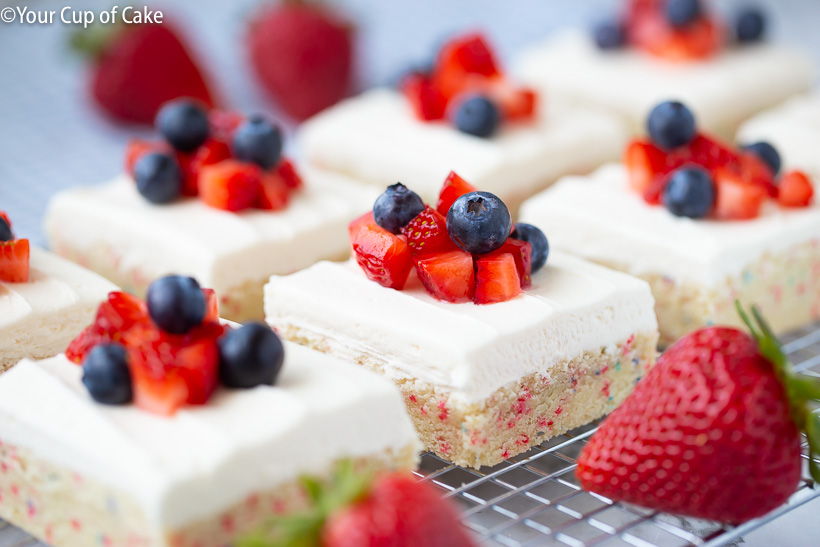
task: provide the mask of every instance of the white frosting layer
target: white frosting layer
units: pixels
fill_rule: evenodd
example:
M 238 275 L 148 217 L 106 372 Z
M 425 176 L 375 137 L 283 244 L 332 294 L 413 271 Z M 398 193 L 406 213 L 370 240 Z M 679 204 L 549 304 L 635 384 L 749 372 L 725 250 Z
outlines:
M 590 177 L 567 177 L 548 190 L 524 202 L 520 220 L 538 225 L 544 230 L 553 246 L 592 260 L 624 266 L 632 275 L 661 274 L 673 279 L 712 285 L 726 280 L 727 276 L 736 276 L 767 252 L 778 252 L 799 243 L 820 238 L 820 206 L 817 202 L 808 208 L 783 208 L 770 201 L 764 205 L 761 216 L 755 219 L 734 221 L 696 220 L 673 216 L 664 206 L 650 206 L 635 192 L 629 189 L 625 170 L 620 164 L 604 166 Z
M 776 104 L 794 94 L 809 90 L 817 77 L 811 58 L 800 53 L 778 45 L 764 43 L 729 49 L 708 60 L 686 63 L 665 61 L 633 48 L 616 51 L 600 51 L 594 44 L 590 32 L 570 31 L 552 38 L 522 54 L 515 66 L 515 72 L 523 80 L 542 89 L 587 103 L 609 108 L 628 117 L 636 131 L 643 131 L 646 116 L 654 105 L 665 100 L 676 99 L 685 102 L 695 113 L 701 128 L 731 137 L 740 122 L 759 111 Z
M 376 89 L 340 103 L 316 116 L 302 126 L 300 141 L 308 160 L 316 164 L 378 185 L 382 190 L 387 185 L 400 181 L 421 195 L 425 201 L 434 203 L 447 174 L 453 170 L 479 189 L 495 193 L 505 200 L 520 201 L 565 174 L 586 172 L 619 156 L 626 139 L 626 129 L 620 120 L 608 114 L 558 105 L 547 95 L 538 120 L 527 124 L 503 124 L 497 136 L 487 139 L 460 133 L 448 122 L 424 122 L 417 119 L 402 95 L 387 89 Z
M 794 98 L 779 106 L 754 117 L 740 127 L 737 138 L 738 142 L 745 144 L 761 141 L 768 141 L 777 148 L 786 169 L 802 169 L 816 177 L 820 177 L 820 91 L 812 94 Z
M 136 267 L 150 278 L 175 273 L 194 276 L 204 286 L 215 289 L 217 294 L 226 293 L 248 281 L 258 282 L 273 274 L 290 273 L 318 261 L 343 255 L 349 245 L 346 227 L 350 221 L 370 209 L 378 193 L 354 183 L 347 177 L 299 166 L 307 188 L 293 194 L 287 209 L 275 212 L 254 210 L 236 213 L 213 209 L 194 197 L 163 206 L 152 205 L 139 195 L 132 181 L 124 177 L 103 185 L 69 190 L 52 198 L 46 218 L 46 230 L 49 235 L 58 233 L 81 249 L 91 250 L 103 244 L 119 252 L 118 267 L 124 272 Z
M 206 406 L 184 408 L 171 418 L 152 415 L 133 406 L 104 406 L 92 401 L 81 383 L 82 369 L 61 355 L 45 361 L 24 361 L 0 378 L 0 439 L 33 451 L 36 455 L 108 485 L 133 497 L 144 509 L 148 519 L 162 529 L 174 529 L 212 516 L 245 499 L 249 494 L 270 489 L 305 474 L 325 473 L 336 459 L 365 457 L 416 446 L 417 440 L 398 390 L 382 378 L 323 354 L 296 345 L 286 344 L 286 362 L 275 386 L 262 386 L 249 390 L 220 390 Z
M 453 396 L 468 402 L 481 401 L 498 389 L 531 373 L 539 373 L 549 377 L 559 373 L 558 365 L 585 352 L 613 346 L 637 332 L 653 332 L 657 330 L 653 299 L 647 284 L 640 280 L 560 253 L 553 253 L 544 269 L 534 276 L 532 288 L 513 300 L 490 305 L 456 304 L 437 301 L 413 277 L 403 291 L 387 289 L 367 279 L 356 263 L 351 261 L 346 264 L 321 262 L 308 269 L 286 277 L 273 277 L 265 289 L 266 321 L 275 326 L 293 325 L 321 334 L 386 361 L 385 372 L 391 378 L 416 378 L 453 390 Z
M 12 362 L 25 357 L 37 356 L 42 357 L 55 355 L 65 349 L 71 340 L 93 321 L 98 304 L 105 299 L 109 292 L 117 290 L 116 286 L 99 276 L 79 266 L 38 248 L 32 246 L 30 260 L 30 280 L 26 283 L 7 283 L 0 281 L 0 361 Z

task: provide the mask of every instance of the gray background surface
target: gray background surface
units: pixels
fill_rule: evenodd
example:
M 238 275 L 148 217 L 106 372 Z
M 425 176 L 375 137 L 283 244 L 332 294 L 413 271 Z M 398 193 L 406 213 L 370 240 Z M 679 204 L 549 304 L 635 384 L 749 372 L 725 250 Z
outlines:
M 85 66 L 64 47 L 72 28 L 58 22 L 52 25 L 0 24 L 0 210 L 9 211 L 18 232 L 42 244 L 41 219 L 48 197 L 58 189 L 74 185 L 102 182 L 120 172 L 124 142 L 135 132 L 106 122 L 87 99 Z M 340 0 L 333 3 L 348 12 L 359 30 L 359 69 L 361 88 L 391 81 L 406 67 L 424 63 L 437 43 L 453 31 L 468 28 L 485 29 L 504 60 L 561 27 L 586 24 L 616 11 L 619 0 Z M 276 115 L 275 107 L 263 96 L 246 65 L 243 37 L 246 20 L 260 2 L 256 0 L 221 1 L 217 0 L 156 0 L 148 3 L 179 23 L 229 106 L 245 111 L 260 110 Z M 798 45 L 809 51 L 820 65 L 820 0 L 755 0 L 771 13 L 772 39 Z M 820 502 L 814 502 L 746 537 L 746 543 L 755 547 L 820 545 Z M 13 2 L 0 0 L 0 6 L 26 6 L 30 9 L 59 9 L 64 6 L 99 11 L 117 1 L 49 2 L 45 1 Z M 716 1 L 718 9 L 729 11 L 745 1 Z

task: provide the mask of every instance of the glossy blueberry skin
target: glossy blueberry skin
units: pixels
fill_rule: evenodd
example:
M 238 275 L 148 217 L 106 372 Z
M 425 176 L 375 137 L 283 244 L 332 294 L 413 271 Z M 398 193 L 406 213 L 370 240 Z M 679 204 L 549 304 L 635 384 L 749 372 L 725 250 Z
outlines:
M 237 129 L 234 135 L 232 143 L 232 151 L 236 159 L 255 163 L 264 169 L 269 169 L 275 166 L 280 160 L 283 146 L 283 138 L 280 129 L 259 115 L 254 115 L 245 120 Z
M 501 115 L 497 106 L 490 100 L 484 96 L 474 95 L 465 99 L 458 104 L 456 108 L 453 121 L 456 128 L 461 132 L 483 138 L 487 138 L 493 135 L 497 130 L 501 120 Z
M 647 123 L 648 132 L 653 143 L 663 149 L 670 150 L 687 144 L 693 140 L 696 135 L 696 126 L 695 119 L 691 111 L 682 103 L 675 101 L 668 101 L 659 104 L 650 112 Z
M 664 7 L 664 13 L 667 20 L 671 26 L 678 28 L 684 27 L 697 19 L 701 13 L 701 6 L 699 0 L 666 0 Z
M 465 194 L 458 198 L 451 207 L 447 216 L 447 228 L 451 239 L 462 250 L 475 254 L 482 254 L 489 253 L 501 247 L 511 233 L 512 227 L 511 215 L 506 205 L 500 198 L 488 192 L 479 191 Z
M 221 383 L 225 386 L 231 388 L 251 388 L 261 385 L 273 385 L 281 369 L 284 359 L 284 347 L 278 336 L 267 325 L 253 321 L 237 329 L 231 330 L 221 337 L 219 341 L 220 357 L 219 374 Z
M 206 301 L 198 282 L 190 277 L 171 275 L 156 280 L 148 287 L 146 301 L 150 317 L 159 328 L 171 334 L 184 334 L 193 328 L 201 324 L 206 314 Z
M 14 239 L 13 233 L 8 223 L 4 219 L 0 218 L 0 242 L 5 242 L 10 241 Z
M 767 142 L 757 142 L 743 147 L 744 149 L 753 153 L 766 163 L 772 170 L 775 176 L 780 172 L 782 164 L 780 155 L 776 148 Z
M 401 183 L 397 183 L 388 187 L 377 199 L 374 204 L 373 211 L 374 220 L 381 227 L 394 234 L 399 234 L 402 227 L 406 226 L 409 222 L 425 209 L 425 205 L 420 197 Z
M 759 41 L 763 39 L 766 29 L 766 18 L 761 10 L 754 8 L 747 8 L 739 13 L 735 22 L 735 32 L 736 40 L 741 43 L 749 43 Z
M 618 22 L 612 21 L 605 21 L 598 24 L 593 30 L 593 36 L 596 46 L 602 50 L 609 50 L 618 49 L 624 47 L 626 43 L 626 37 L 623 25 Z
M 169 143 L 177 150 L 184 152 L 191 152 L 205 142 L 209 135 L 210 128 L 207 114 L 202 108 L 192 101 L 181 99 L 165 103 L 158 113 L 155 124 L 158 130 Z
M 132 381 L 128 365 L 128 357 L 125 348 L 118 344 L 96 345 L 87 355 L 82 366 L 82 381 L 91 396 L 96 402 L 109 405 L 119 405 L 129 403 L 133 398 Z
M 667 183 L 663 195 L 663 203 L 673 215 L 692 218 L 703 218 L 712 210 L 715 200 L 715 185 L 708 171 L 700 167 L 683 167 L 674 172 Z
M 182 173 L 175 159 L 165 154 L 157 153 L 148 153 L 138 159 L 134 167 L 134 176 L 139 193 L 148 201 L 155 204 L 164 204 L 174 201 L 180 196 L 182 183 Z
M 546 263 L 549 253 L 549 244 L 547 238 L 542 230 L 532 225 L 524 223 L 516 223 L 513 231 L 510 237 L 530 243 L 532 250 L 532 274 L 541 269 Z

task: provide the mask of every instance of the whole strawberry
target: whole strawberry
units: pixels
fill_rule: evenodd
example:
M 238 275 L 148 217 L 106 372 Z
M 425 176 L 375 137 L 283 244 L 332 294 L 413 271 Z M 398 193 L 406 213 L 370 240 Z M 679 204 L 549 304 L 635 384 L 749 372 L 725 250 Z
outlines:
M 736 524 L 760 516 L 786 502 L 801 478 L 801 429 L 807 429 L 814 454 L 819 446 L 817 435 L 820 430 L 820 418 L 811 412 L 811 400 L 820 397 L 820 386 L 792 372 L 774 336 L 754 309 L 761 333 L 754 329 L 744 312 L 740 311 L 755 337 L 733 328 L 709 327 L 685 337 L 668 350 L 626 401 L 606 419 L 581 453 L 576 473 L 584 488 L 607 497 L 666 512 Z M 817 481 L 820 475 L 815 467 L 811 470 Z
M 251 21 L 247 45 L 252 66 L 264 87 L 282 110 L 295 119 L 302 120 L 334 104 L 347 95 L 351 91 L 353 56 L 352 29 L 339 17 L 325 8 L 297 0 L 272 4 L 262 9 Z
M 166 21 L 162 23 L 103 25 L 75 34 L 74 47 L 92 56 L 94 60 L 90 81 L 90 92 L 98 106 L 108 115 L 118 121 L 143 124 L 153 124 L 156 114 L 163 104 L 173 99 L 184 97 L 194 99 L 208 107 L 214 107 L 216 100 L 201 70 L 172 24 Z

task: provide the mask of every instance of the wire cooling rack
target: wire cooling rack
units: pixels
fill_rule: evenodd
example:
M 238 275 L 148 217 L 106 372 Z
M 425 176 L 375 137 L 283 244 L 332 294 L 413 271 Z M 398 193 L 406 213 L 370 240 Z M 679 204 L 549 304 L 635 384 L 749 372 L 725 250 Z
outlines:
M 804 504 L 820 497 L 820 487 L 813 488 L 805 464 L 803 479 L 788 503 L 763 517 L 736 527 L 730 527 L 707 521 L 681 518 L 610 500 L 582 490 L 575 478 L 574 471 L 579 453 L 596 428 L 594 424 L 551 439 L 527 452 L 494 467 L 475 470 L 458 467 L 430 453 L 423 453 L 417 475 L 441 489 L 444 495 L 461 507 L 463 520 L 482 544 L 515 547 L 548 546 L 591 547 L 686 547 L 693 546 L 714 547 L 738 544 L 744 535 Z M 784 349 L 800 373 L 820 378 L 820 322 L 784 338 Z M 45 547 L 22 531 L 0 520 L 0 547 Z M 804 460 L 808 458 L 804 441 Z

